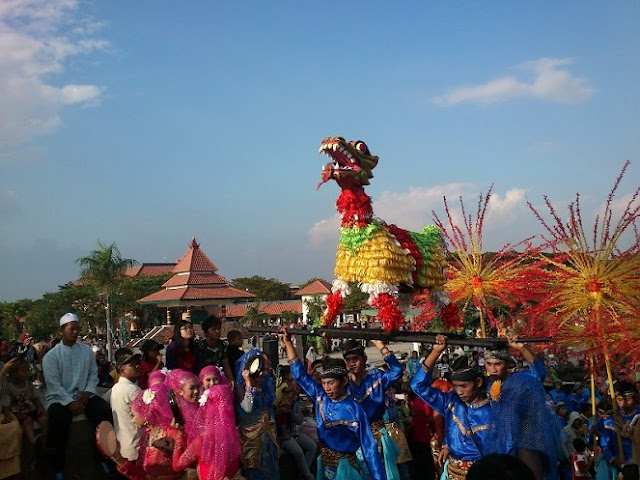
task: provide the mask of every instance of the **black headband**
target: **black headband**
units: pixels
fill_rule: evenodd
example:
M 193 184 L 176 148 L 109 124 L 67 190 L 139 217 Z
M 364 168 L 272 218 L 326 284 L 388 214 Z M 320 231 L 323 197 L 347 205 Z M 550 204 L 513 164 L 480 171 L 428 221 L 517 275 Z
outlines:
M 482 376 L 480 372 L 476 368 L 472 367 L 467 367 L 459 370 L 456 370 L 452 372 L 450 377 L 451 381 L 475 381 L 477 378 Z
M 329 378 L 340 379 L 344 378 L 349 374 L 346 368 L 338 366 L 334 366 L 322 371 L 319 378 L 324 379 Z

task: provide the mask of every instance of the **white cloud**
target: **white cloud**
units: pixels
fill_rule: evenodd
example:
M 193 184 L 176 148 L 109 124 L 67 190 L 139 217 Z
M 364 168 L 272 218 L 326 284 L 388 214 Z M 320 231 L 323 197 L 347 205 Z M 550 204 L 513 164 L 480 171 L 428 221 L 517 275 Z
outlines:
M 95 104 L 101 93 L 100 87 L 93 85 L 69 84 L 58 86 L 52 84 L 52 79 L 64 72 L 65 62 L 71 57 L 103 49 L 107 46 L 106 42 L 86 35 L 93 35 L 100 24 L 79 18 L 77 14 L 78 2 L 74 0 L 12 0 L 0 2 L 0 91 L 4 92 L 0 97 L 0 146 L 16 146 L 37 135 L 52 132 L 61 124 L 60 111 L 65 106 L 81 104 Z
M 572 63 L 571 59 L 542 58 L 517 65 L 517 69 L 533 74 L 533 78 L 522 80 L 512 76 L 508 76 L 496 79 L 480 85 L 460 87 L 455 89 L 449 93 L 432 99 L 434 103 L 445 106 L 455 105 L 461 103 L 472 103 L 486 105 L 517 98 L 536 98 L 561 103 L 578 103 L 588 100 L 596 91 L 585 79 L 573 76 L 566 68 L 562 68 Z
M 463 221 L 459 201 L 461 195 L 468 215 L 473 215 L 475 220 L 478 199 L 482 189 L 479 185 L 463 183 L 452 183 L 430 187 L 414 187 L 405 192 L 383 191 L 379 197 L 373 199 L 374 214 L 386 222 L 413 231 L 420 231 L 425 225 L 433 223 L 432 211 L 435 211 L 448 228 L 448 223 L 442 198 L 446 196 L 453 222 L 464 231 Z M 515 243 L 530 236 L 535 219 L 528 211 L 525 200 L 525 190 L 518 188 L 510 188 L 503 195 L 493 192 L 488 206 L 485 224 L 488 235 L 492 239 L 491 247 L 495 249 L 500 248 L 507 243 Z M 338 243 L 340 219 L 337 213 L 331 217 L 317 222 L 306 232 L 311 244 L 315 249 Z M 507 233 L 505 236 L 505 229 L 508 225 Z M 524 225 L 527 221 L 531 225 Z

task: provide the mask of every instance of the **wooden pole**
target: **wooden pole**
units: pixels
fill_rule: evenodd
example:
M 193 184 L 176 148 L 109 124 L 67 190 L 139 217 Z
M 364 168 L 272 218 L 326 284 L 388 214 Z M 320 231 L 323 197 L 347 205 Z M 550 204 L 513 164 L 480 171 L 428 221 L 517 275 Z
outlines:
M 379 329 L 356 329 L 319 327 L 311 330 L 301 329 L 287 329 L 292 335 L 311 336 L 320 336 L 325 335 L 332 338 L 359 338 L 367 340 L 382 340 L 386 342 L 428 343 L 435 344 L 435 339 L 439 332 L 384 331 Z M 441 333 L 448 336 L 447 344 L 458 346 L 471 346 L 497 349 L 498 348 L 508 348 L 508 341 L 504 338 L 468 338 L 458 334 Z M 278 329 L 271 327 L 247 327 L 248 332 L 261 334 L 268 333 L 278 333 Z M 550 342 L 554 340 L 549 337 L 523 337 L 516 341 L 525 343 Z

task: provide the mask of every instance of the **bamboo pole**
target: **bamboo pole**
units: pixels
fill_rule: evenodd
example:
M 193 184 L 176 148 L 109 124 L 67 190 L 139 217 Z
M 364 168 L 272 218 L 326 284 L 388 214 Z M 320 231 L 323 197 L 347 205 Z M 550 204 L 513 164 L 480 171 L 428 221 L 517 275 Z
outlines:
M 596 427 L 596 417 L 597 413 L 596 408 L 595 382 L 595 367 L 593 354 L 589 354 L 590 372 L 591 403 L 592 423 L 592 429 Z M 593 436 L 593 440 L 592 451 L 595 452 L 597 447 L 596 436 Z
M 435 344 L 435 339 L 438 334 L 448 335 L 448 345 L 481 347 L 488 348 L 508 348 L 508 341 L 504 338 L 468 338 L 462 335 L 436 332 L 387 331 L 376 329 L 352 329 L 319 327 L 310 330 L 302 329 L 287 329 L 291 335 L 312 336 L 325 336 L 333 338 L 358 338 L 368 340 L 382 340 L 386 342 L 428 343 Z M 279 334 L 279 329 L 274 327 L 246 327 L 250 333 L 269 334 Z M 524 343 L 553 342 L 552 337 L 523 337 L 516 340 Z
M 603 349 L 605 361 L 605 365 L 606 369 L 609 386 L 609 392 L 611 397 L 613 410 L 614 421 L 616 425 L 616 431 L 617 441 L 619 449 L 621 463 L 625 461 L 623 447 L 622 438 L 619 426 L 617 425 L 621 424 L 621 420 L 619 416 L 613 384 L 609 355 L 605 343 L 605 348 Z
M 484 315 L 481 307 L 477 307 L 478 309 L 480 321 L 481 331 L 481 335 L 482 339 L 487 337 L 486 332 L 486 327 Z

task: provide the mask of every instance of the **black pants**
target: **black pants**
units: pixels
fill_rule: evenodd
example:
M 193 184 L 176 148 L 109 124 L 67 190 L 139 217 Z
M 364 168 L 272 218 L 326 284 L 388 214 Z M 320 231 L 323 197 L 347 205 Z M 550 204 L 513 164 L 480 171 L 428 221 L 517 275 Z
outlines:
M 435 476 L 435 466 L 430 445 L 429 443 L 410 441 L 409 444 L 410 450 L 413 458 L 411 471 L 411 478 L 415 480 L 434 480 Z
M 65 451 L 70 427 L 73 417 L 67 406 L 55 403 L 49 406 L 48 411 L 49 421 L 48 425 L 47 446 L 56 450 L 56 456 L 55 461 L 57 469 L 62 469 L 64 465 Z M 100 422 L 105 421 L 113 422 L 112 412 L 110 406 L 101 397 L 93 395 L 88 401 L 85 407 L 84 413 L 95 428 Z

